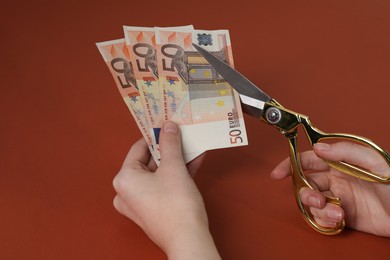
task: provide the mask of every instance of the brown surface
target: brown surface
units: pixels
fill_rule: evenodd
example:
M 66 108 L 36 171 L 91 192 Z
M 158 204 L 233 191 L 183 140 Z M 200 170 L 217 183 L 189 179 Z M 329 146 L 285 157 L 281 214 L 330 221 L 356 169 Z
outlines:
M 369 137 L 386 148 L 390 148 L 388 112 L 390 53 L 390 2 L 383 0 L 360 1 L 354 0 L 308 1 L 258 1 L 254 4 L 238 1 L 161 1 L 94 1 L 87 5 L 84 1 L 6 1 L 2 1 L 0 26 L 1 30 L 0 161 L 0 259 L 165 259 L 164 255 L 135 224 L 116 213 L 112 207 L 113 191 L 111 182 L 130 146 L 140 135 L 117 91 L 112 78 L 94 43 L 122 37 L 122 25 L 163 26 L 193 24 L 199 29 L 230 29 L 236 67 L 284 105 L 296 111 L 310 115 L 318 127 L 326 131 L 349 132 Z M 304 223 L 294 203 L 290 180 L 278 182 L 269 180 L 269 171 L 287 155 L 287 140 L 273 129 L 246 117 L 250 146 L 211 152 L 196 179 L 207 206 L 213 235 L 223 259 L 291 259 L 295 258 L 338 259 L 387 259 L 390 252 L 389 239 L 349 230 L 338 236 L 330 237 L 317 234 Z

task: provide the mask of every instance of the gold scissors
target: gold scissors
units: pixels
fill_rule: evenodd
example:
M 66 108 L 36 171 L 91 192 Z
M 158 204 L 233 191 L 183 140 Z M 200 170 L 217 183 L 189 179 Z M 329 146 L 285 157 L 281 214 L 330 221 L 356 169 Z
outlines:
M 382 156 L 390 167 L 390 154 L 384 150 L 370 140 L 363 137 L 348 134 L 336 133 L 329 134 L 321 131 L 313 126 L 308 117 L 308 116 L 288 110 L 257 87 L 237 71 L 207 51 L 197 45 L 193 44 L 195 48 L 207 61 L 223 78 L 227 82 L 237 91 L 240 96 L 243 111 L 248 114 L 278 129 L 289 141 L 290 155 L 292 171 L 292 178 L 295 198 L 299 208 L 306 222 L 314 229 L 322 234 L 331 235 L 337 234 L 341 232 L 345 225 L 345 220 L 341 221 L 334 228 L 324 227 L 315 222 L 313 215 L 310 212 L 303 204 L 299 195 L 299 191 L 304 187 L 314 189 L 305 178 L 301 164 L 298 149 L 297 140 L 298 126 L 302 126 L 305 131 L 311 145 L 322 141 L 331 139 L 338 140 L 347 140 L 357 142 L 373 149 Z M 390 178 L 379 175 L 362 168 L 347 163 L 342 161 L 326 161 L 330 166 L 347 174 L 367 181 L 385 183 L 390 184 Z M 326 196 L 326 201 L 341 207 L 341 200 L 336 197 Z

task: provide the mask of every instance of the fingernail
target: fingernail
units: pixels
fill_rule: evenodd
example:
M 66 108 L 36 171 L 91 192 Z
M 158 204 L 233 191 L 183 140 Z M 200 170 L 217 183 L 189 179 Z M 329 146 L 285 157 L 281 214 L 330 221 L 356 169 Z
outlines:
M 342 219 L 342 213 L 338 210 L 330 210 L 328 213 L 328 217 L 334 219 L 332 220 L 341 221 Z
M 310 206 L 314 206 L 318 208 L 320 208 L 320 200 L 318 198 L 314 197 L 310 197 L 309 196 L 308 201 L 310 205 Z
M 314 145 L 315 149 L 319 150 L 320 151 L 329 151 L 331 147 L 329 144 L 325 143 L 315 143 Z
M 178 128 L 176 124 L 175 123 L 170 121 L 166 121 L 165 123 L 164 121 L 163 129 L 165 133 L 176 133 L 178 132 Z

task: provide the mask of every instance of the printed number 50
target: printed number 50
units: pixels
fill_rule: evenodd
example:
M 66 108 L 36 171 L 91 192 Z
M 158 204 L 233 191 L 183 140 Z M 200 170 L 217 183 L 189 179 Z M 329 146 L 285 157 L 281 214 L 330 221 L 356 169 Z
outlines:
M 230 140 L 231 144 L 243 143 L 243 140 L 241 136 L 240 138 L 241 132 L 242 131 L 238 129 L 234 129 L 229 132 L 230 137 L 231 135 Z

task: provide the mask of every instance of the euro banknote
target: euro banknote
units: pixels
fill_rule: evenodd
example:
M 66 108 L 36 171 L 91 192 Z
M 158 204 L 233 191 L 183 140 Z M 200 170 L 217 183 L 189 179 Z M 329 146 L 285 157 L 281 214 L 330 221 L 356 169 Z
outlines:
M 142 27 L 124 26 L 125 39 L 104 42 L 97 45 L 115 80 L 119 90 L 149 146 L 152 156 L 158 165 L 160 160 L 159 145 L 159 132 L 164 121 L 171 120 L 178 124 L 181 132 L 184 160 L 188 162 L 207 150 L 247 145 L 247 136 L 238 94 L 207 62 L 194 48 L 191 44 L 195 43 L 209 51 L 230 65 L 234 65 L 229 33 L 227 30 L 194 30 L 192 26 L 168 27 Z
M 129 59 L 129 55 L 125 41 L 125 39 L 115 40 L 97 43 L 96 44 L 101 54 L 113 77 L 117 87 L 123 99 L 148 145 L 150 151 L 154 159 L 155 160 L 159 160 L 159 155 L 156 154 L 152 139 L 149 130 L 149 126 L 145 112 L 144 106 L 139 93 L 137 83 L 134 76 L 133 66 Z
M 163 28 L 156 28 L 156 37 L 157 59 L 160 86 L 163 90 L 164 108 L 167 112 L 167 118 L 179 124 L 183 138 L 183 147 L 185 151 L 190 152 L 202 150 L 206 151 L 219 148 L 247 145 L 247 136 L 238 93 L 220 76 L 194 48 L 192 44 L 195 43 L 212 53 L 230 65 L 234 65 L 229 33 L 227 30 L 216 30 L 212 31 L 200 30 L 174 30 Z
M 159 85 L 159 78 L 157 66 L 156 44 L 155 37 L 155 28 L 147 27 L 127 26 L 123 26 L 126 42 L 130 56 L 130 60 L 133 65 L 134 75 L 137 83 L 138 89 L 142 97 L 145 104 L 145 112 L 150 129 L 150 135 L 155 146 L 155 150 L 159 152 L 159 133 L 164 120 L 167 120 L 166 113 L 163 104 L 163 91 Z M 192 30 L 194 29 L 192 25 L 187 25 L 189 26 L 169 27 L 174 30 Z M 190 155 L 184 155 L 191 157 Z

